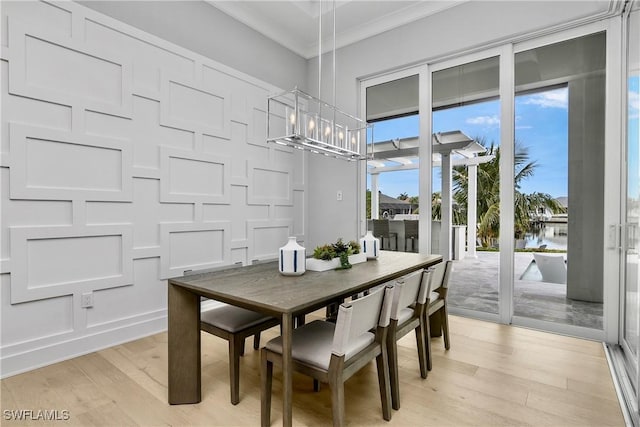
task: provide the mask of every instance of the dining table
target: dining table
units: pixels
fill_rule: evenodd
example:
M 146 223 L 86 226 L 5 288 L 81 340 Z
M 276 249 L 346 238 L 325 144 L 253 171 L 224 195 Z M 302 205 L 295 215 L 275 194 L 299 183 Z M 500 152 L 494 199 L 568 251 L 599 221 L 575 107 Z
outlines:
M 292 426 L 293 375 L 291 347 L 295 319 L 333 303 L 339 303 L 347 298 L 400 277 L 416 270 L 430 267 L 442 261 L 441 255 L 380 251 L 378 258 L 354 265 L 350 268 L 317 272 L 308 270 L 301 276 L 287 276 L 279 273 L 277 261 L 196 274 L 168 279 L 168 400 L 170 404 L 193 404 L 201 402 L 201 358 L 200 303 L 203 297 L 281 318 L 281 330 L 282 338 L 283 426 Z

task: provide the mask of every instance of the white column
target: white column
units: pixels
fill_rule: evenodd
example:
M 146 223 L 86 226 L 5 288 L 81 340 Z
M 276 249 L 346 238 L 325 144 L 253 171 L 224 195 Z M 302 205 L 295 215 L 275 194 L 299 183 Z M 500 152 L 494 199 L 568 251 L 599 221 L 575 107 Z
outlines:
M 441 196 L 441 226 L 440 251 L 444 261 L 452 259 L 452 200 L 452 175 L 451 152 L 441 154 L 442 191 Z
M 371 174 L 371 219 L 379 219 L 379 174 Z
M 467 248 L 466 257 L 470 257 L 477 258 L 476 250 L 477 230 L 477 165 L 470 165 L 467 167 L 468 173 L 467 216 Z

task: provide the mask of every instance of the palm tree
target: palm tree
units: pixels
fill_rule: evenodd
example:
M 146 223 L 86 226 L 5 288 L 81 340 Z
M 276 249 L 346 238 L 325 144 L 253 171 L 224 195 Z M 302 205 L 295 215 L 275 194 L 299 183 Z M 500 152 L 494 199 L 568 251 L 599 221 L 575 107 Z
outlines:
M 441 206 L 442 198 L 440 192 L 433 192 L 432 195 L 432 219 L 437 221 L 441 221 Z M 454 200 L 452 204 L 452 220 L 453 224 L 466 224 L 466 215 L 463 219 L 462 211 L 459 207 L 458 203 Z
M 496 242 L 499 236 L 500 197 L 499 186 L 499 179 L 500 149 L 493 141 L 488 145 L 483 138 L 475 140 L 487 149 L 483 155 L 493 155 L 494 159 L 478 166 L 477 186 L 478 190 L 477 196 L 478 234 L 483 247 L 487 247 Z M 536 192 L 531 194 L 523 194 L 520 190 L 522 181 L 532 176 L 537 166 L 537 161 L 529 161 L 529 153 L 527 148 L 516 141 L 514 158 L 515 170 L 514 182 L 515 186 L 515 202 L 514 206 L 515 234 L 518 239 L 530 228 L 530 222 L 539 208 L 545 208 L 554 213 L 565 212 L 561 204 L 549 194 Z M 461 208 L 461 220 L 465 221 L 468 189 L 467 167 L 455 167 L 453 171 L 454 192 L 453 198 Z

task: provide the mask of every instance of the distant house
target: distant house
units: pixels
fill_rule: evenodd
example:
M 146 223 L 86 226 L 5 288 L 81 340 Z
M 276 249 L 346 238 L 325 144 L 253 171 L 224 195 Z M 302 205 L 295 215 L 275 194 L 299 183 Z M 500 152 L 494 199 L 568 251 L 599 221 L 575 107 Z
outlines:
M 418 207 L 418 205 L 410 203 L 409 201 L 397 199 L 379 192 L 379 206 L 380 218 L 392 218 L 398 214 L 410 214 L 414 212 Z
M 554 214 L 547 208 L 542 206 L 537 209 L 536 216 L 535 220 L 542 222 L 563 223 L 567 223 L 567 214 L 566 212 L 568 208 L 568 197 L 566 196 L 556 198 L 556 201 L 565 209 L 565 213 Z

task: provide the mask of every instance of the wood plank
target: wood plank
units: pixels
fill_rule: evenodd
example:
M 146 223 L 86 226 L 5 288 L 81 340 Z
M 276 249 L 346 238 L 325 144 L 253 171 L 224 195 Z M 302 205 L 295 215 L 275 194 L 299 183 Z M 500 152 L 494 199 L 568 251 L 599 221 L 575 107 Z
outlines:
M 371 363 L 346 383 L 346 424 L 367 426 L 468 426 L 489 425 L 584 426 L 625 425 L 605 359 L 599 356 L 602 344 L 451 316 L 452 348 L 445 352 L 441 339 L 433 339 L 434 366 L 427 379 L 420 379 L 414 336 L 407 335 L 399 347 L 399 372 L 402 409 L 394 412 L 390 423 L 382 419 L 375 364 Z M 168 405 L 167 400 L 167 333 L 162 333 L 2 380 L 2 409 L 70 409 L 71 420 L 64 424 L 73 426 L 150 425 L 254 426 L 260 423 L 259 354 L 249 346 L 241 362 L 241 400 L 237 406 L 231 405 L 228 398 L 228 364 L 226 342 L 206 334 L 202 335 L 202 403 L 192 405 Z M 295 425 L 331 425 L 330 393 L 327 385 L 315 393 L 310 378 L 295 374 L 293 378 L 293 421 Z M 277 366 L 274 377 L 271 424 L 282 424 L 282 387 L 281 372 Z M 43 425 L 43 421 L 15 422 L 3 420 L 2 425 Z M 264 332 L 262 344 L 279 334 L 278 327 Z M 535 348 L 530 358 L 522 351 L 529 344 Z M 324 313 L 316 312 L 309 317 L 319 317 Z M 571 377 L 582 373 L 582 379 Z

